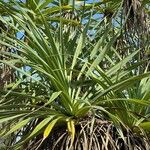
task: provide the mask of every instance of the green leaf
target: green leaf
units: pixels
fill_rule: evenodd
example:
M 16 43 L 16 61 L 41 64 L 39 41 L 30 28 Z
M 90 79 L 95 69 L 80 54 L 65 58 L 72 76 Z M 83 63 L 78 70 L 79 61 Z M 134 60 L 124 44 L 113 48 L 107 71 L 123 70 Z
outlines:
M 24 115 L 26 114 L 20 114 L 18 115 L 17 115 L 9 117 L 9 115 L 5 117 L 0 118 L 0 123 L 3 123 L 9 121 L 13 119 L 19 118 Z
M 51 96 L 47 103 L 44 105 L 47 105 L 54 101 L 62 92 L 63 91 L 58 91 L 60 92 L 54 92 Z
M 131 99 L 125 98 L 127 99 L 120 98 L 116 98 L 118 99 L 110 99 L 104 100 L 100 100 L 98 104 L 105 103 L 109 102 L 107 103 L 111 102 L 116 101 L 124 101 L 128 103 L 133 103 L 145 106 L 150 106 L 150 102 L 145 100 L 137 99 Z
M 150 122 L 142 122 L 144 123 L 140 123 L 139 126 L 145 130 L 148 131 L 150 131 Z
M 46 118 L 37 125 L 34 130 L 33 130 L 28 138 L 28 139 L 35 135 L 36 134 L 45 126 L 52 120 L 54 116 L 49 116 L 51 117 Z
M 114 74 L 122 67 L 134 57 L 140 50 L 138 50 L 134 52 L 128 56 L 124 59 L 120 61 L 116 64 L 114 65 L 116 66 L 114 66 L 107 71 L 106 73 L 109 77 L 110 76 Z
M 44 8 L 50 3 L 54 0 L 46 0 L 44 1 L 40 1 L 40 2 L 37 7 L 36 10 L 40 9 L 38 10 L 40 10 Z
M 148 73 L 144 73 L 140 75 L 136 76 L 130 78 L 115 84 L 111 86 L 102 92 L 101 92 L 93 99 L 95 100 L 99 97 L 104 96 L 102 95 L 108 94 L 106 93 L 113 91 L 114 90 L 118 91 L 116 90 L 122 90 L 132 85 L 136 82 L 141 80 L 142 79 L 150 76 L 150 72 L 146 72 Z
M 75 115 L 78 116 L 83 116 L 89 112 L 91 107 L 89 106 L 83 106 L 83 107 L 79 109 Z
M 18 123 L 9 130 L 3 137 L 7 136 L 12 133 L 19 129 L 20 129 L 24 126 L 30 121 L 31 121 L 32 118 L 28 118 L 24 120 L 22 120 L 22 121 Z

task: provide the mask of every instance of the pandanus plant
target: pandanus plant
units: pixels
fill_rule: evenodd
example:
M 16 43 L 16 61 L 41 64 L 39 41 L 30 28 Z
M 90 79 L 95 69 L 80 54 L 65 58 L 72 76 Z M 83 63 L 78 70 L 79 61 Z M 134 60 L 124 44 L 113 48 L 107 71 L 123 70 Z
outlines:
M 4 143 L 4 148 L 9 149 L 77 149 L 91 150 L 98 149 L 149 149 L 149 125 L 150 103 L 149 99 L 150 87 L 150 73 L 148 70 L 149 64 L 147 63 L 148 59 L 139 59 L 140 51 L 135 45 L 128 45 L 124 51 L 128 50 L 128 56 L 121 57 L 114 43 L 122 33 L 122 26 L 113 28 L 111 22 L 106 22 L 102 21 L 94 25 L 92 23 L 92 10 L 88 18 L 88 23 L 77 27 L 75 32 L 65 32 L 66 27 L 61 19 L 55 24 L 50 22 L 45 15 L 44 15 L 37 9 L 40 19 L 41 25 L 35 23 L 32 18 L 30 10 L 17 2 L 14 2 L 15 8 L 20 13 L 12 13 L 15 11 L 8 8 L 5 2 L 1 2 L 0 5 L 4 8 L 8 15 L 14 22 L 9 21 L 4 17 L 0 17 L 1 21 L 14 29 L 18 33 L 25 33 L 26 40 L 22 39 L 10 34 L 5 35 L 5 31 L 0 36 L 0 43 L 10 48 L 10 52 L 0 51 L 0 54 L 4 57 L 11 57 L 11 59 L 6 59 L 0 60 L 0 64 L 5 64 L 15 70 L 16 77 L 16 81 L 11 83 L 2 88 L 0 94 L 0 125 L 1 130 L 0 134 Z M 143 64 L 147 65 L 143 71 Z

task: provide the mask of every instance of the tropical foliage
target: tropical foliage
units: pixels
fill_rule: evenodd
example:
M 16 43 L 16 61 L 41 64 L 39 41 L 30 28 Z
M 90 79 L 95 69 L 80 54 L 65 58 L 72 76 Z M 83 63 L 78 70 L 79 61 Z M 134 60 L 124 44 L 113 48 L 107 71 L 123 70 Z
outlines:
M 59 1 L 47 0 L 34 0 L 18 1 L 10 0 L 8 1 L 0 0 L 0 10 L 1 14 L 0 19 L 0 74 L 0 141 L 1 149 L 31 149 L 35 150 L 40 149 L 74 149 L 78 150 L 82 149 L 86 150 L 129 149 L 149 149 L 150 115 L 150 83 L 149 60 L 149 50 L 150 46 L 149 41 L 149 1 L 129 0 L 86 1 L 64 0 Z

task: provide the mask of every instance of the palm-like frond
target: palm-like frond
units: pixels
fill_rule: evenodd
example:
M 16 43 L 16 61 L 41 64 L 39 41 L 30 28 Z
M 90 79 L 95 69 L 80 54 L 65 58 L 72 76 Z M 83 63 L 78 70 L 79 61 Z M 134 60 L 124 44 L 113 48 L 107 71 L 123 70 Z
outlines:
M 2 137 L 7 138 L 10 134 L 14 139 L 9 146 L 13 146 L 17 143 L 16 149 L 20 146 L 25 145 L 27 141 L 31 141 L 27 146 L 36 145 L 42 143 L 45 139 L 50 137 L 50 133 L 54 126 L 59 127 L 59 125 L 67 128 L 70 135 L 65 138 L 70 138 L 69 143 L 72 146 L 76 137 L 75 131 L 78 125 L 82 128 L 80 134 L 86 143 L 88 127 L 83 127 L 84 123 L 80 122 L 80 118 L 89 117 L 96 117 L 113 121 L 115 128 L 123 140 L 124 138 L 123 130 L 132 130 L 134 126 L 148 130 L 149 120 L 149 79 L 150 73 L 146 70 L 142 73 L 141 65 L 146 64 L 146 60 L 137 59 L 141 49 L 136 49 L 128 51 L 128 55 L 123 59 L 114 45 L 120 35 L 122 29 L 115 29 L 115 33 L 111 28 L 111 24 L 107 23 L 102 27 L 103 21 L 95 25 L 93 29 L 91 24 L 92 16 L 92 12 L 88 17 L 89 21 L 82 29 L 78 28 L 73 36 L 70 32 L 65 32 L 65 27 L 61 24 L 63 20 L 59 20 L 58 29 L 53 28 L 45 15 L 42 15 L 38 9 L 48 4 L 41 3 L 35 8 L 42 22 L 42 27 L 35 23 L 30 14 L 28 9 L 14 1 L 15 6 L 19 13 L 14 13 L 6 8 L 6 10 L 13 19 L 15 23 L 10 22 L 1 17 L 0 20 L 13 28 L 15 32 L 22 32 L 26 33 L 26 38 L 28 42 L 19 39 L 10 34 L 0 34 L 0 43 L 10 48 L 10 52 L 0 51 L 3 57 L 11 56 L 11 60 L 0 60 L 0 62 L 9 66 L 15 70 L 18 75 L 19 80 L 13 84 L 8 85 L 0 92 L 0 122 L 4 128 L 1 133 Z M 107 142 L 103 142 L 106 147 L 108 140 L 107 133 L 103 136 Z M 94 134 L 99 129 L 94 128 Z M 92 37 L 88 32 L 93 32 Z M 117 146 L 113 142 L 111 146 Z M 135 47 L 131 45 L 130 50 Z M 0 4 L 4 8 L 4 3 Z M 93 30 L 99 28 L 96 32 Z M 25 68 L 28 67 L 29 71 Z M 43 135 L 41 138 L 41 132 Z

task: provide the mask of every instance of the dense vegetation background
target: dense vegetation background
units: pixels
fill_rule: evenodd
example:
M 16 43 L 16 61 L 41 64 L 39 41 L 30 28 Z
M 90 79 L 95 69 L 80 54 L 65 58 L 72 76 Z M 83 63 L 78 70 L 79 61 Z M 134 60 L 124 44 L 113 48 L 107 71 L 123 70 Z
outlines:
M 60 149 L 81 150 L 130 150 L 134 149 L 139 150 L 149 150 L 150 144 L 150 68 L 149 64 L 150 46 L 150 4 L 149 0 L 89 0 L 23 0 L 0 0 L 0 104 L 0 149 L 7 150 L 35 150 L 39 149 L 44 150 Z

